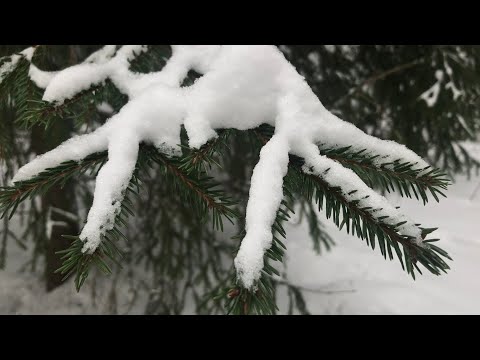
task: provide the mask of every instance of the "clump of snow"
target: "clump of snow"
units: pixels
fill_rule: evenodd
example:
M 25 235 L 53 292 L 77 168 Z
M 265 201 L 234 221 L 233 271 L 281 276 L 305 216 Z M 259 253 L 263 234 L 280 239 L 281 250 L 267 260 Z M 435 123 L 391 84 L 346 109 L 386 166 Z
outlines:
M 112 59 L 111 57 L 115 49 L 115 45 L 108 45 L 93 54 L 82 63 L 68 68 L 55 74 L 47 83 L 43 83 L 40 85 L 46 85 L 43 100 L 59 104 L 79 93 L 92 87 L 104 83 L 109 77 L 119 89 L 128 89 L 128 83 L 134 77 L 132 73 L 128 71 L 128 62 L 134 58 L 134 56 L 146 51 L 148 47 L 141 45 L 128 45 L 121 48 Z M 41 76 L 46 77 L 45 73 Z
M 448 82 L 445 86 L 446 89 L 450 89 L 452 91 L 453 99 L 456 101 L 459 97 L 464 95 L 463 91 L 458 89 L 455 84 L 453 78 L 453 71 L 449 64 L 447 60 L 444 60 L 444 66 L 448 76 L 450 77 L 450 82 Z
M 252 286 L 261 271 L 263 267 L 263 255 L 271 246 L 273 238 L 271 228 L 275 220 L 277 212 L 283 198 L 283 179 L 287 172 L 289 159 L 288 156 L 288 142 L 284 138 L 274 136 L 263 148 L 260 155 L 260 159 L 254 170 L 251 180 L 251 185 L 247 209 L 246 224 L 246 228 L 247 234 L 243 240 L 242 245 L 235 260 L 235 265 L 238 270 L 238 275 L 247 286 Z
M 441 88 L 441 84 L 444 78 L 444 74 L 442 70 L 437 70 L 435 74 L 437 81 L 433 86 L 418 97 L 426 102 L 428 107 L 432 107 L 436 104 Z
M 75 161 L 80 161 L 89 155 L 96 152 L 104 151 L 108 144 L 108 140 L 103 131 L 86 135 L 73 137 L 60 145 L 54 150 L 38 156 L 31 162 L 20 168 L 12 180 L 13 183 L 20 181 L 27 180 L 47 169 L 52 168 L 63 162 L 72 160 Z
M 317 67 L 319 66 L 321 62 L 320 59 L 320 55 L 316 52 L 311 52 L 310 54 L 309 52 L 308 58 L 313 64 L 313 65 Z
M 46 220 L 46 238 L 50 240 L 52 232 L 53 231 L 53 227 L 64 227 L 64 228 L 68 227 L 68 223 L 64 221 L 52 220 L 52 208 L 50 207 L 47 212 Z
M 27 61 L 31 61 L 35 52 L 36 47 L 31 47 L 24 49 L 21 53 L 20 51 L 20 55 L 24 57 Z
M 42 99 L 49 102 L 54 102 L 61 104 L 67 99 L 71 98 L 78 93 L 91 87 L 104 82 L 110 74 L 110 69 L 108 66 L 90 63 L 83 63 L 66 69 L 53 76 L 47 84 L 46 90 Z
M 333 54 L 335 51 L 336 50 L 335 45 L 324 45 L 325 48 L 328 52 Z
M 40 69 L 33 64 L 31 64 L 29 68 L 29 76 L 32 81 L 39 87 L 44 89 L 45 88 L 49 85 L 51 81 L 58 73 L 59 72 L 48 72 L 40 70 Z
M 39 157 L 19 170 L 13 181 L 27 180 L 45 169 L 54 167 L 67 160 L 79 160 L 92 153 L 108 149 L 109 160 L 98 174 L 92 208 L 80 237 L 85 243 L 83 251 L 93 252 L 100 243 L 102 234 L 112 228 L 136 163 L 140 142 L 151 143 L 171 155 L 180 155 L 180 126 L 185 125 L 191 147 L 198 148 L 217 136 L 215 129 L 230 128 L 245 130 L 255 128 L 264 123 L 275 126 L 275 134 L 262 151 L 261 158 L 253 173 L 249 201 L 247 208 L 246 235 L 235 262 L 239 278 L 245 287 L 251 288 L 260 277 L 264 253 L 271 245 L 272 237 L 271 228 L 282 198 L 282 180 L 287 170 L 289 153 L 304 157 L 308 166 L 332 186 L 340 186 L 349 200 L 362 199 L 362 205 L 383 209 L 381 214 L 390 216 L 392 222 L 408 221 L 400 229 L 401 233 L 421 241 L 420 232 L 414 223 L 404 217 L 381 196 L 369 189 L 354 173 L 343 168 L 337 163 L 320 156 L 317 143 L 327 147 L 351 146 L 380 156 L 379 163 L 401 159 L 424 169 L 428 164 L 406 147 L 390 141 L 383 141 L 366 134 L 354 126 L 341 120 L 324 107 L 303 78 L 276 47 L 267 45 L 172 45 L 172 56 L 160 72 L 145 74 L 131 73 L 128 62 L 148 48 L 142 45 L 129 45 L 121 47 L 114 56 L 112 48 L 103 49 L 87 61 L 54 74 L 46 87 L 43 99 L 59 104 L 85 90 L 110 79 L 130 100 L 118 114 L 113 115 L 105 125 L 90 134 L 68 140 L 57 148 Z M 184 88 L 179 87 L 191 69 L 204 75 L 191 86 Z M 347 194 L 356 189 L 355 198 Z
M 2 81 L 9 73 L 10 73 L 15 70 L 18 64 L 20 59 L 24 58 L 28 61 L 31 61 L 32 58 L 34 53 L 35 49 L 34 47 L 29 47 L 24 50 L 18 54 L 11 55 L 9 61 L 7 59 L 0 67 L 0 85 Z
M 97 110 L 105 114 L 111 115 L 112 113 L 113 115 L 114 110 L 112 106 L 106 102 L 103 102 L 98 105 L 97 106 Z
M 436 70 L 435 75 L 437 82 L 429 89 L 421 94 L 419 98 L 426 102 L 428 107 L 432 107 L 436 104 L 441 90 L 441 86 L 444 81 L 445 77 L 445 73 L 441 70 Z M 451 80 L 445 84 L 444 89 L 451 90 L 453 98 L 455 101 L 460 97 L 464 95 L 464 91 L 457 88 L 454 82 L 453 77 L 453 71 L 446 60 L 444 63 L 445 71 Z
M 453 81 L 449 81 L 445 86 L 446 89 L 450 89 L 452 91 L 453 99 L 456 100 L 465 93 L 462 92 L 464 91 L 459 90 L 455 85 Z
M 0 68 L 0 80 L 4 79 L 3 78 L 14 70 L 17 64 L 21 57 L 22 56 L 17 55 L 13 55 L 10 57 L 10 61 L 6 61 Z

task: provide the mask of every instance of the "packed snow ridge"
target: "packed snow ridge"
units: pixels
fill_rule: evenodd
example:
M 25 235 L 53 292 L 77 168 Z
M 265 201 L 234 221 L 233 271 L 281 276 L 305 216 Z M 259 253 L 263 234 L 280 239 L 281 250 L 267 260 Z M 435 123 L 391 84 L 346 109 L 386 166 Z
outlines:
M 255 128 L 264 123 L 275 126 L 275 134 L 261 151 L 260 159 L 253 172 L 246 216 L 246 233 L 235 261 L 238 277 L 245 287 L 251 288 L 261 275 L 264 253 L 272 244 L 272 226 L 283 197 L 283 179 L 288 170 L 289 153 L 305 159 L 305 171 L 315 174 L 332 186 L 340 187 L 348 201 L 362 199 L 359 205 L 383 210 L 372 213 L 373 217 L 390 216 L 385 220 L 394 225 L 406 220 L 399 233 L 415 238 L 421 244 L 421 230 L 380 195 L 365 185 L 355 173 L 321 154 L 317 145 L 321 143 L 333 147 L 351 146 L 357 150 L 367 149 L 367 153 L 379 155 L 382 162 L 401 160 L 415 164 L 418 169 L 429 165 L 404 146 L 391 141 L 385 141 L 369 136 L 351 124 L 343 121 L 327 110 L 312 91 L 304 79 L 274 45 L 172 45 L 172 56 L 161 71 L 147 74 L 132 73 L 129 69 L 129 62 L 142 52 L 148 51 L 148 45 L 126 45 L 117 50 L 115 46 L 108 45 L 90 56 L 85 62 L 54 73 L 45 72 L 31 64 L 30 76 L 38 86 L 45 89 L 43 99 L 56 104 L 60 104 L 95 85 L 100 85 L 108 79 L 123 93 L 129 96 L 129 102 L 103 126 L 92 133 L 72 138 L 55 149 L 40 156 L 19 170 L 12 182 L 28 180 L 47 168 L 52 168 L 67 160 L 79 161 L 92 153 L 108 150 L 109 159 L 98 174 L 92 207 L 80 237 L 84 242 L 83 252 L 93 252 L 99 246 L 102 234 L 112 228 L 135 166 L 141 142 L 153 144 L 168 155 L 180 155 L 180 132 L 182 123 L 187 130 L 190 148 L 198 148 L 217 136 L 216 129 L 229 128 L 244 130 Z M 190 70 L 203 74 L 191 87 L 180 87 Z

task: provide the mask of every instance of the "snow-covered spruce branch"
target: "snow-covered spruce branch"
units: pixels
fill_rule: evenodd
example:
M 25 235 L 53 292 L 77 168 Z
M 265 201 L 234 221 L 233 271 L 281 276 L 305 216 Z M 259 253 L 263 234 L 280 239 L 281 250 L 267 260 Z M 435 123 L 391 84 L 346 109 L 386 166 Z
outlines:
M 412 191 L 417 201 L 421 199 L 425 205 L 429 200 L 428 191 L 438 203 L 439 201 L 438 195 L 447 196 L 440 190 L 446 190 L 450 181 L 441 170 L 429 167 L 422 169 L 415 168 L 414 164 L 402 162 L 400 158 L 393 162 L 389 162 L 379 165 L 374 162 L 378 156 L 376 155 L 363 155 L 366 149 L 359 151 L 349 151 L 350 147 L 340 149 L 323 149 L 322 154 L 353 170 L 363 181 L 373 188 L 378 187 L 387 191 L 398 191 L 402 197 L 407 197 L 412 198 Z
M 415 278 L 415 270 L 422 272 L 417 265 L 418 262 L 425 266 L 431 273 L 439 275 L 449 269 L 448 264 L 441 257 L 451 259 L 446 252 L 431 243 L 438 239 L 427 240 L 419 246 L 409 238 L 400 234 L 399 229 L 402 223 L 393 225 L 388 222 L 388 215 L 377 219 L 373 216 L 375 212 L 382 210 L 360 206 L 360 199 L 351 201 L 346 199 L 341 188 L 331 186 L 319 176 L 301 171 L 305 161 L 293 155 L 289 163 L 289 170 L 284 179 L 284 193 L 288 201 L 282 201 L 282 206 L 277 213 L 272 229 L 273 237 L 271 248 L 265 253 L 263 270 L 255 291 L 250 291 L 239 286 L 228 288 L 221 295 L 227 298 L 226 308 L 228 313 L 246 315 L 251 313 L 262 314 L 274 314 L 277 310 L 274 304 L 274 285 L 280 275 L 277 270 L 268 262 L 283 261 L 285 246 L 280 239 L 287 237 L 282 223 L 288 220 L 293 210 L 286 204 L 293 203 L 293 199 L 303 198 L 309 207 L 315 202 L 320 211 L 325 211 L 327 218 L 332 218 L 340 230 L 344 228 L 350 233 L 366 241 L 369 246 L 374 250 L 377 244 L 384 258 L 394 259 L 394 252 L 404 270 Z M 263 145 L 268 142 L 270 130 L 267 126 L 253 131 L 255 135 Z M 322 241 L 327 248 L 332 244 L 331 238 L 321 236 L 316 242 Z M 422 239 L 436 229 L 422 229 Z M 313 208 L 308 222 L 317 221 Z M 380 168 L 372 167 L 378 170 L 380 176 L 385 176 Z M 319 223 L 309 224 L 315 230 Z M 333 150 L 331 151 L 338 156 L 338 152 Z
M 182 159 L 182 163 L 179 168 L 190 173 L 193 171 L 200 172 L 207 172 L 214 165 L 221 167 L 219 163 L 214 158 L 221 156 L 221 154 L 226 147 L 226 142 L 231 134 L 231 130 L 219 130 L 219 136 L 210 141 L 199 149 L 194 149 L 194 151 L 187 149 L 190 152 Z
M 288 175 L 286 176 L 283 188 L 285 198 L 281 203 L 276 215 L 274 222 L 271 228 L 272 236 L 272 243 L 270 247 L 264 254 L 264 265 L 259 279 L 256 284 L 256 288 L 253 291 L 238 284 L 232 288 L 225 288 L 224 292 L 222 297 L 226 299 L 226 306 L 227 314 L 240 315 L 256 314 L 267 315 L 273 315 L 279 310 L 275 303 L 275 277 L 279 277 L 280 273 L 271 264 L 275 262 L 283 263 L 283 257 L 287 248 L 282 241 L 287 236 L 283 224 L 290 219 L 290 214 L 294 212 L 288 203 L 292 204 L 294 199 L 290 187 Z M 241 240 L 245 235 L 245 231 L 238 235 Z M 234 279 L 233 283 L 239 283 Z
M 62 186 L 73 176 L 77 176 L 90 170 L 92 174 L 102 166 L 107 160 L 107 152 L 91 154 L 80 161 L 67 161 L 51 169 L 46 169 L 34 177 L 27 180 L 18 182 L 13 186 L 8 186 L 0 188 L 0 217 L 8 216 L 10 218 L 14 215 L 15 211 L 22 201 L 37 196 L 43 195 L 55 185 Z
M 415 263 L 419 262 L 435 275 L 439 275 L 450 268 L 441 257 L 450 258 L 446 252 L 431 243 L 439 239 L 425 240 L 419 244 L 412 237 L 402 234 L 402 227 L 406 222 L 393 223 L 388 215 L 378 216 L 381 208 L 366 206 L 362 203 L 365 199 L 353 190 L 348 197 L 359 196 L 354 200 L 345 196 L 341 188 L 331 185 L 321 177 L 314 174 L 306 174 L 293 166 L 293 175 L 301 178 L 297 181 L 302 184 L 297 190 L 304 192 L 305 196 L 313 198 L 321 211 L 325 211 L 327 218 L 331 218 L 340 229 L 346 228 L 347 232 L 365 240 L 374 250 L 377 242 L 383 256 L 393 260 L 393 248 L 403 268 L 415 278 L 415 269 L 421 273 L 421 271 Z M 420 228 L 422 240 L 436 229 Z M 403 248 L 403 256 L 400 246 Z
M 62 257 L 63 265 L 55 271 L 64 276 L 63 281 L 75 273 L 74 283 L 78 292 L 89 275 L 92 264 L 96 265 L 103 273 L 108 275 L 112 273 L 109 262 L 112 262 L 121 267 L 120 261 L 123 257 L 123 253 L 116 244 L 120 239 L 128 240 L 119 228 L 126 226 L 129 215 L 134 215 L 132 210 L 133 204 L 129 196 L 133 194 L 138 195 L 140 190 L 138 174 L 140 166 L 137 166 L 127 187 L 121 203 L 115 215 L 114 224 L 102 235 L 101 242 L 95 251 L 88 253 L 82 251 L 84 244 L 79 236 L 63 236 L 73 241 L 69 248 L 58 252 Z M 140 154 L 139 163 L 144 165 L 143 158 Z M 106 160 L 106 154 L 99 154 Z
M 121 251 L 116 245 L 117 240 L 126 238 L 119 228 L 127 225 L 127 219 L 129 215 L 134 215 L 133 208 L 133 202 L 128 195 L 135 195 L 140 191 L 141 185 L 140 174 L 146 174 L 153 162 L 158 165 L 163 176 L 162 180 L 170 185 L 200 218 L 211 214 L 209 221 L 213 224 L 214 229 L 223 230 L 223 218 L 233 223 L 233 218 L 239 217 L 237 212 L 231 208 L 235 203 L 219 189 L 217 184 L 203 172 L 198 171 L 195 167 L 205 167 L 211 160 L 208 155 L 215 151 L 219 141 L 217 139 L 207 146 L 197 151 L 190 151 L 189 155 L 182 159 L 167 157 L 150 146 L 144 145 L 140 147 L 136 169 L 125 192 L 111 228 L 102 235 L 102 240 L 99 247 L 93 252 L 82 252 L 83 244 L 79 236 L 67 236 L 74 241 L 70 248 L 61 252 L 65 261 L 63 265 L 58 271 L 67 277 L 76 272 L 75 283 L 78 290 L 82 286 L 88 275 L 91 265 L 97 265 L 105 274 L 110 274 L 111 270 L 107 260 L 117 263 L 121 256 Z M 62 186 L 74 175 L 88 172 L 92 175 L 98 172 L 108 159 L 107 151 L 93 154 L 78 162 L 72 161 L 65 162 L 52 169 L 47 169 L 31 179 L 15 183 L 15 186 L 0 188 L 0 217 L 7 216 L 11 217 L 20 203 L 28 198 L 44 194 L 55 185 Z
M 329 158 L 352 170 L 368 185 L 372 188 L 383 190 L 389 192 L 398 192 L 400 196 L 412 198 L 412 193 L 418 201 L 421 198 L 425 205 L 429 200 L 429 192 L 438 203 L 439 201 L 439 195 L 446 197 L 442 190 L 446 190 L 450 182 L 446 175 L 443 171 L 430 167 L 420 168 L 415 164 L 404 162 L 400 158 L 393 161 L 382 161 L 379 156 L 368 152 L 367 149 L 357 150 L 353 150 L 352 146 L 342 147 L 331 147 L 327 144 L 319 144 L 320 154 Z M 254 130 L 256 137 L 265 145 L 273 135 L 274 129 L 268 126 L 264 126 Z
M 403 235 L 397 228 L 405 223 L 403 221 L 395 224 L 388 220 L 388 215 L 382 216 L 373 214 L 383 209 L 369 206 L 363 206 L 360 194 L 356 189 L 346 195 L 341 187 L 333 186 L 327 182 L 323 176 L 304 170 L 305 161 L 301 157 L 291 156 L 289 164 L 289 170 L 284 180 L 285 184 L 289 184 L 289 193 L 293 192 L 297 196 L 302 196 L 309 202 L 315 202 L 321 211 L 325 211 L 327 218 L 333 217 L 333 220 L 340 229 L 345 228 L 354 235 L 366 240 L 368 244 L 374 249 L 377 238 L 383 256 L 386 257 L 386 250 L 392 261 L 391 245 L 394 249 L 404 269 L 403 257 L 398 244 L 404 248 L 405 258 L 410 260 L 406 270 L 414 276 L 413 269 L 420 256 L 423 260 L 421 261 L 432 273 L 437 274 L 449 268 L 444 261 L 430 250 L 450 259 L 447 253 L 435 246 L 425 245 L 433 240 L 425 240 L 420 244 L 410 241 L 414 239 Z M 416 169 L 414 164 L 397 161 L 385 163 L 373 160 L 377 159 L 378 155 L 365 155 L 365 150 L 350 152 L 351 147 L 337 148 L 328 148 L 320 146 L 320 153 L 325 156 L 353 170 L 361 177 L 364 182 L 377 186 L 388 191 L 399 191 L 400 195 L 410 197 L 414 194 L 417 199 L 422 198 L 425 205 L 428 201 L 427 189 L 435 199 L 439 202 L 438 194 L 445 196 L 440 189 L 446 189 L 450 182 L 442 171 L 429 167 L 422 169 Z M 272 135 L 272 129 L 267 126 L 263 126 L 253 131 L 262 144 L 266 144 Z M 421 228 L 417 225 L 422 232 L 422 240 L 435 229 Z M 352 196 L 357 198 L 352 200 Z
M 28 100 L 28 106 L 20 112 L 17 122 L 28 128 L 34 125 L 41 124 L 47 128 L 55 121 L 68 117 L 73 117 L 78 124 L 82 124 L 89 121 L 101 104 L 107 103 L 115 109 L 120 108 L 125 104 L 127 100 L 126 96 L 119 92 L 113 83 L 108 78 L 105 82 L 88 88 L 67 99 L 61 104 L 54 103 L 47 101 L 41 100 L 41 97 L 33 99 L 31 95 L 27 97 L 20 94 L 16 98 L 16 100 Z M 164 65 L 168 51 L 166 51 L 165 46 L 149 46 L 148 51 L 141 53 L 130 61 L 130 70 L 137 72 L 146 72 L 150 69 Z M 17 71 L 18 75 L 16 79 L 12 79 L 8 85 L 20 89 L 25 89 L 25 86 L 19 86 L 19 81 L 18 77 L 31 79 L 34 85 L 42 88 L 46 86 L 56 72 L 51 73 L 42 71 L 33 65 L 26 68 L 25 71 Z M 98 62 L 103 56 L 95 56 L 87 58 L 86 62 Z M 106 53 L 108 57 L 114 53 L 113 47 L 109 47 L 106 52 L 104 48 L 99 54 Z M 35 51 L 35 55 L 43 50 L 46 51 L 46 46 L 38 46 Z
M 177 191 L 183 200 L 190 205 L 199 217 L 210 216 L 214 229 L 223 231 L 223 217 L 233 224 L 233 219 L 238 217 L 238 213 L 231 207 L 236 203 L 219 188 L 219 184 L 202 172 L 189 167 L 189 159 L 199 159 L 206 154 L 192 155 L 184 160 L 180 159 L 170 159 L 161 153 L 150 149 L 148 156 L 163 170 L 162 172 L 165 177 L 162 181 L 170 181 L 172 188 L 178 188 Z M 206 157 L 204 161 L 208 161 Z
M 381 222 L 393 227 L 406 239 L 419 248 L 423 246 L 422 230 L 384 198 L 370 189 L 355 172 L 321 154 L 317 144 L 323 144 L 333 148 L 350 147 L 352 151 L 359 151 L 378 156 L 379 165 L 400 159 L 419 172 L 417 178 L 429 166 L 422 159 L 402 145 L 368 136 L 354 126 L 341 120 L 326 109 L 295 69 L 274 46 L 172 46 L 172 55 L 161 71 L 145 74 L 130 72 L 130 61 L 149 48 L 143 45 L 129 45 L 118 48 L 109 45 L 90 56 L 85 62 L 54 73 L 43 72 L 32 64 L 29 72 L 32 79 L 38 86 L 45 89 L 43 100 L 60 106 L 80 93 L 108 81 L 129 98 L 129 102 L 103 126 L 91 134 L 73 138 L 51 151 L 39 157 L 19 170 L 13 181 L 18 182 L 29 180 L 48 168 L 54 168 L 66 161 L 79 161 L 94 153 L 108 150 L 108 161 L 98 174 L 93 204 L 80 237 L 84 253 L 94 253 L 102 241 L 102 237 L 111 228 L 136 165 L 140 143 L 152 144 L 165 154 L 171 156 L 180 154 L 180 129 L 184 124 L 191 148 L 199 148 L 218 136 L 215 130 L 231 128 L 239 130 L 253 129 L 265 123 L 275 127 L 275 134 L 262 149 L 260 159 L 253 173 L 246 218 L 246 234 L 235 261 L 238 277 L 244 287 L 251 290 L 259 279 L 264 264 L 263 255 L 272 245 L 272 226 L 283 197 L 283 179 L 287 173 L 290 153 L 304 159 L 303 171 L 319 177 L 332 188 L 337 188 L 347 203 L 358 203 L 363 208 L 379 209 L 370 213 L 373 222 Z M 204 75 L 191 86 L 180 87 L 190 70 Z
M 29 69 L 31 65 L 31 61 L 37 48 L 29 48 L 11 57 L 16 59 L 15 65 L 8 74 L 5 74 L 4 78 L 0 80 L 0 110 L 4 110 L 15 113 L 15 124 L 26 124 L 25 118 L 32 109 L 35 108 L 35 102 L 40 101 L 43 92 L 32 82 L 29 76 Z M 13 129 L 13 124 L 8 125 Z
M 88 97 L 85 95 L 95 95 L 97 92 L 101 94 L 100 90 L 106 87 L 99 85 L 78 94 L 74 97 L 66 101 L 60 106 L 44 101 L 30 101 L 37 106 L 32 106 L 27 109 L 22 117 L 17 121 L 27 128 L 40 124 L 47 128 L 58 118 L 65 118 L 68 116 L 73 116 L 77 119 L 84 117 L 91 114 L 97 107 L 98 100 L 92 102 L 89 98 L 87 104 L 81 103 Z M 82 108 L 85 116 L 78 113 L 79 108 Z
M 33 56 L 36 47 L 30 47 L 17 54 L 13 54 L 13 55 L 0 58 L 0 85 L 8 79 L 14 72 L 17 67 L 21 62 L 23 60 L 30 62 Z

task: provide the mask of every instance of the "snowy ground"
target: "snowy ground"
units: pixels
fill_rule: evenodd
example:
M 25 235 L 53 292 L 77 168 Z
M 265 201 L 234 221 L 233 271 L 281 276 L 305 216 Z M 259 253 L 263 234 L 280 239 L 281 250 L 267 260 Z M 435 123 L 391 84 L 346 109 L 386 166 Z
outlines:
M 329 253 L 317 258 L 311 251 L 306 229 L 302 226 L 290 228 L 288 233 L 289 259 L 288 265 L 290 281 L 313 290 L 320 290 L 320 293 L 306 292 L 308 303 L 312 313 L 319 314 L 480 314 L 480 241 L 477 228 L 480 212 L 480 190 L 473 200 L 469 199 L 480 181 L 480 177 L 468 181 L 461 177 L 448 191 L 449 197 L 438 204 L 434 202 L 424 206 L 415 201 L 396 198 L 395 201 L 406 213 L 426 227 L 440 227 L 434 235 L 441 238 L 441 246 L 448 252 L 454 261 L 450 263 L 452 270 L 447 274 L 439 277 L 426 273 L 415 281 L 402 270 L 397 259 L 385 262 L 378 249 L 374 251 L 359 239 L 337 231 L 334 225 L 328 227 L 338 245 Z M 325 219 L 326 225 L 331 223 Z
M 329 253 L 323 253 L 320 257 L 314 254 L 306 226 L 288 226 L 288 270 L 290 281 L 312 291 L 305 292 L 309 308 L 313 314 L 480 314 L 480 241 L 476 227 L 480 212 L 480 190 L 471 201 L 471 195 L 480 182 L 480 176 L 469 181 L 460 177 L 448 192 L 449 197 L 439 204 L 432 202 L 425 207 L 416 201 L 392 198 L 395 203 L 401 206 L 412 218 L 426 226 L 439 227 L 436 235 L 442 239 L 441 244 L 450 254 L 454 260 L 451 264 L 452 270 L 446 275 L 439 277 L 426 274 L 415 281 L 401 270 L 398 260 L 385 261 L 378 251 L 373 251 L 362 241 L 337 230 L 329 220 L 324 221 L 338 245 Z M 133 296 L 127 284 L 118 285 L 116 300 L 112 295 L 112 281 L 98 277 L 96 286 L 97 296 L 92 302 L 92 284 L 79 294 L 68 284 L 49 294 L 45 293 L 36 276 L 16 271 L 25 259 L 25 254 L 11 245 L 6 271 L 0 271 L 0 314 L 86 314 L 119 313 L 142 313 L 145 304 L 140 299 L 130 311 L 126 300 Z

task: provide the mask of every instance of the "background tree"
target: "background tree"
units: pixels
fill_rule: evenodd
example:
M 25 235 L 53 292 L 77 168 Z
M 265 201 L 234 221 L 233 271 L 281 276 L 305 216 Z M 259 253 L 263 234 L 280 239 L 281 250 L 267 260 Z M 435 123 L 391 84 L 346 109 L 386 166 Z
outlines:
M 465 141 L 476 140 L 479 126 L 479 46 L 459 45 L 283 45 L 281 49 L 303 75 L 327 108 L 372 135 L 404 144 L 415 152 L 452 175 L 458 172 L 468 172 L 479 165 L 464 146 Z
M 25 71 L 18 71 L 12 80 L 15 84 L 12 94 L 2 94 L 1 107 L 2 114 L 0 118 L 3 127 L 1 132 L 5 134 L 0 145 L 11 151 L 0 157 L 5 162 L 6 170 L 1 182 L 5 185 L 16 168 L 26 162 L 31 156 L 44 153 L 54 148 L 64 141 L 68 139 L 74 128 L 74 117 L 66 117 L 60 121 L 56 121 L 47 129 L 41 125 L 33 123 L 28 129 L 13 126 L 20 116 L 25 115 L 32 107 L 33 102 L 41 99 L 41 94 L 26 75 Z M 76 185 L 74 180 L 63 187 L 56 186 L 42 198 L 40 203 L 32 202 L 27 219 L 28 224 L 20 239 L 15 238 L 19 244 L 28 238 L 34 240 L 35 246 L 34 256 L 30 265 L 32 269 L 36 269 L 36 259 L 40 256 L 45 256 L 45 279 L 47 291 L 51 291 L 62 283 L 62 277 L 54 271 L 61 265 L 61 261 L 56 253 L 69 245 L 69 241 L 63 238 L 61 234 L 78 232 L 79 227 L 74 215 L 77 213 L 74 189 Z M 53 71 L 72 65 L 85 58 L 96 47 L 88 46 L 54 46 L 41 49 L 47 54 L 38 57 L 39 64 L 44 68 Z M 23 50 L 25 46 L 4 46 L 0 50 L 2 54 L 9 54 Z M 5 230 L 2 248 L 6 250 L 6 243 L 8 236 L 15 237 L 13 233 Z M 4 228 L 8 230 L 8 220 L 4 219 Z M 1 260 L 4 265 L 6 254 Z M 27 140 L 22 145 L 19 140 Z
M 147 287 L 155 290 L 151 294 L 146 313 L 181 313 L 187 298 L 193 296 L 198 313 L 224 312 L 222 301 L 209 301 L 216 294 L 218 300 L 231 299 L 231 312 L 275 312 L 271 302 L 265 306 L 251 294 L 232 284 L 233 270 L 231 260 L 239 243 L 205 225 L 205 220 L 221 226 L 221 212 L 211 217 L 192 216 L 192 189 L 202 176 L 213 176 L 223 191 L 236 201 L 225 200 L 239 220 L 230 232 L 242 233 L 249 178 L 261 148 L 273 134 L 269 126 L 242 133 L 231 129 L 223 132 L 218 140 L 197 151 L 187 149 L 186 135 L 183 136 L 185 147 L 183 157 L 177 162 L 168 162 L 145 149 L 145 165 L 156 164 L 141 176 L 143 182 L 138 201 L 132 203 L 136 217 L 130 218 L 126 236 L 133 240 L 124 251 L 127 255 L 122 263 L 135 273 L 142 263 L 153 277 Z M 469 169 L 473 162 L 466 152 L 461 152 L 461 141 L 474 137 L 477 128 L 474 108 L 477 83 L 474 74 L 476 59 L 476 47 L 316 46 L 281 46 L 282 50 L 306 78 L 326 107 L 374 135 L 404 143 L 450 172 Z M 127 100 L 110 82 L 103 87 L 91 89 L 57 107 L 40 102 L 40 92 L 29 80 L 26 63 L 2 83 L 3 125 L 7 130 L 3 139 L 6 181 L 31 152 L 45 152 L 31 145 L 18 150 L 22 133 L 25 137 L 25 144 L 33 144 L 40 137 L 34 133 L 36 127 L 50 134 L 63 132 L 54 128 L 62 125 L 65 136 L 47 147 L 52 148 L 72 133 L 83 133 L 104 123 L 105 119 L 119 111 Z M 283 253 L 281 239 L 284 234 L 282 222 L 287 219 L 288 207 L 298 208 L 307 217 L 315 249 L 331 248 L 332 240 L 319 223 L 315 210 L 322 197 L 327 196 L 325 210 L 338 222 L 338 211 L 346 206 L 334 191 L 301 176 L 298 170 L 302 163 L 299 159 L 292 158 L 287 182 L 285 207 L 274 227 L 277 237 L 276 246 L 270 254 L 270 261 L 281 259 Z M 368 184 L 381 190 L 398 190 L 406 196 L 414 196 L 415 188 L 422 199 L 426 200 L 425 190 L 445 184 L 441 177 L 433 184 L 413 183 L 414 191 L 410 191 L 412 168 L 399 165 L 394 172 L 378 172 L 371 164 L 371 159 L 346 149 L 332 150 L 326 154 L 355 170 Z M 83 170 L 95 170 L 80 177 L 67 175 L 70 180 L 64 191 L 75 194 L 77 207 L 63 208 L 67 214 L 75 213 L 82 220 L 91 202 L 92 183 L 88 181 L 105 161 L 105 153 L 88 159 Z M 57 70 L 81 61 L 97 47 L 77 46 L 60 47 L 40 46 L 33 60 L 43 70 Z M 446 126 L 440 131 L 434 125 L 435 114 L 445 115 L 440 108 L 433 106 L 431 96 L 422 101 L 417 99 L 432 87 L 433 81 L 441 66 L 449 77 L 453 74 L 446 66 L 456 70 L 452 86 L 441 78 L 439 96 L 447 97 L 450 90 L 464 121 L 452 116 L 444 118 Z M 171 55 L 169 46 L 150 46 L 149 51 L 132 60 L 131 69 L 137 72 L 149 72 L 161 70 Z M 418 60 L 416 55 L 438 57 L 448 50 L 464 61 L 461 65 L 428 65 L 428 71 L 401 76 L 402 71 L 411 71 L 425 60 Z M 292 303 L 300 312 L 307 312 L 301 293 L 294 285 L 275 277 L 265 285 L 270 298 L 274 298 L 276 286 L 286 286 Z M 50 205 L 45 205 L 32 217 L 46 229 L 48 224 L 66 219 L 39 220 Z M 206 196 L 218 197 L 209 179 L 198 186 Z M 398 250 L 388 241 L 379 243 L 382 254 L 390 257 Z M 39 227 L 38 235 L 31 235 L 37 245 L 42 234 L 51 234 Z M 357 234 L 371 240 L 366 226 Z M 191 84 L 198 75 L 192 72 L 184 85 Z M 9 236 L 8 223 L 5 219 L 4 244 Z M 433 154 L 427 150 L 430 141 L 437 145 Z M 24 48 L 5 49 L 5 55 Z M 268 266 L 266 276 L 278 270 Z M 35 200 L 27 211 L 35 211 Z M 422 113 L 420 128 L 416 119 Z M 454 150 L 445 150 L 448 142 Z M 166 176 L 169 181 L 155 181 Z M 49 186 L 34 192 L 43 193 Z M 76 59 L 68 62 L 74 52 Z M 404 85 L 410 90 L 400 90 Z

